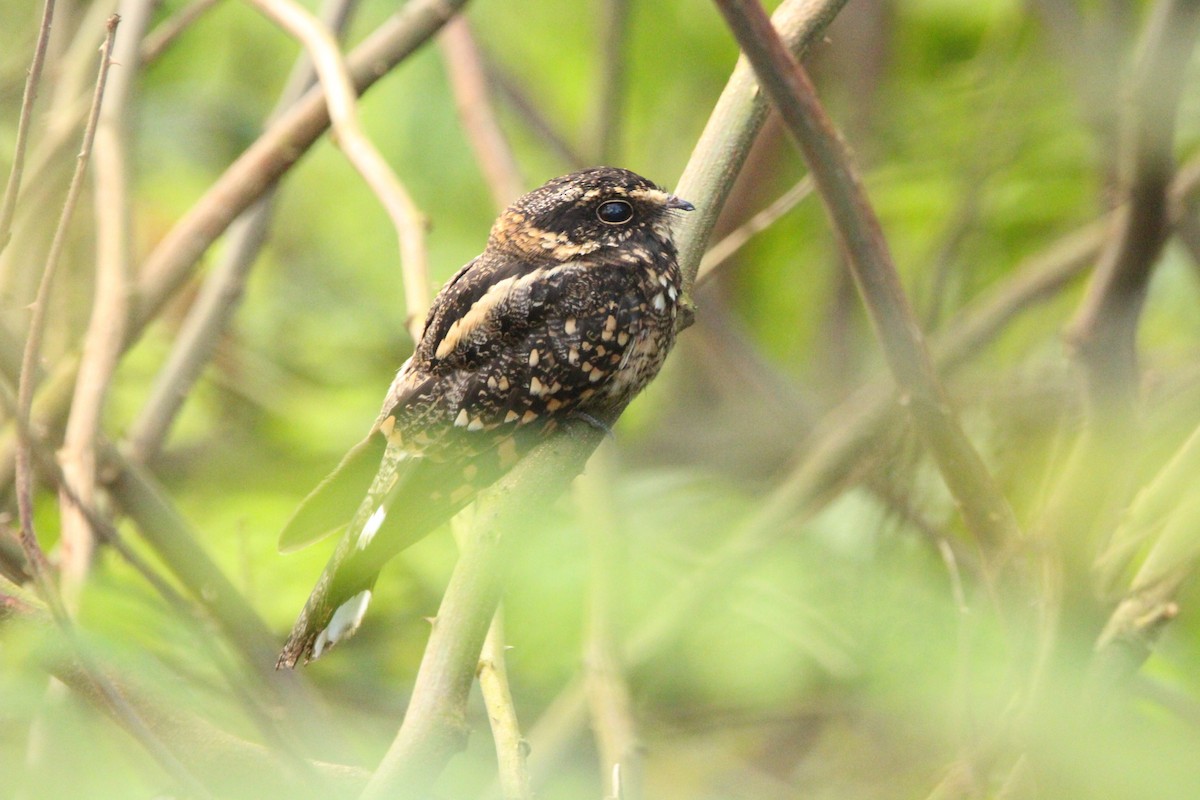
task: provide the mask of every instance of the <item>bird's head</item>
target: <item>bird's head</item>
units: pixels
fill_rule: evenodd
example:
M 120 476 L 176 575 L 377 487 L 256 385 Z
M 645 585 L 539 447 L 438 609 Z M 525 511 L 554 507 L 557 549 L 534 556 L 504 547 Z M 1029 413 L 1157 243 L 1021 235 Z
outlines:
M 645 244 L 670 241 L 672 212 L 694 210 L 692 204 L 667 192 L 648 180 L 628 170 L 610 167 L 596 167 L 558 177 L 518 199 L 497 220 L 491 231 L 489 246 L 527 257 L 567 261 L 633 242 Z

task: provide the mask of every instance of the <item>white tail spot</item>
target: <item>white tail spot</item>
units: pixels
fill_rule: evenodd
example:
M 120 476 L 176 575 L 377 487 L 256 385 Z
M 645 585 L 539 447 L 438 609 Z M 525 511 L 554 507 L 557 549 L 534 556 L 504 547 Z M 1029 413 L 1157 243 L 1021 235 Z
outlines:
M 356 549 L 361 550 L 365 549 L 370 543 L 381 527 L 386 517 L 386 510 L 381 504 L 371 515 L 364 526 L 356 544 Z
M 353 634 L 360 624 L 371 598 L 371 590 L 363 590 L 340 605 L 335 611 L 327 627 L 321 631 L 314 642 L 312 659 L 319 658 L 324 650 Z

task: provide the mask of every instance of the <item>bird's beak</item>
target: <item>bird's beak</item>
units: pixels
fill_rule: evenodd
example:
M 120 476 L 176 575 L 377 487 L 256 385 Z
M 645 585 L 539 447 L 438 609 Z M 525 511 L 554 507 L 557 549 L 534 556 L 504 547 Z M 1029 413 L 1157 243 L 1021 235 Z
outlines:
M 691 211 L 695 210 L 695 206 L 691 203 L 674 195 L 668 195 L 664 206 L 669 209 L 674 209 L 684 211 Z

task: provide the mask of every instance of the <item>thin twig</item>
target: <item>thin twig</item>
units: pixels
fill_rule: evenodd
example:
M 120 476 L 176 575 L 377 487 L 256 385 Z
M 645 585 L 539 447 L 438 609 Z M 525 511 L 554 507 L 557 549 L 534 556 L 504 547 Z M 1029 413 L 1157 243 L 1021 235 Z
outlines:
M 531 800 L 533 796 L 527 764 L 528 747 L 521 733 L 507 676 L 504 638 L 503 607 L 496 610 L 484 642 L 478 665 L 477 676 L 487 711 L 497 756 L 499 780 L 505 800 Z
M 14 146 L 12 166 L 0 209 L 0 252 L 6 247 L 11 237 L 11 227 L 23 174 L 25 154 L 35 101 L 37 97 L 53 20 L 55 0 L 45 0 L 37 41 L 24 89 Z
M 755 236 L 767 229 L 811 194 L 813 187 L 812 177 L 807 175 L 767 207 L 757 213 L 706 251 L 697 270 L 696 284 L 701 285 L 711 278 L 714 272 Z
M 208 11 L 217 5 L 222 0 L 194 0 L 164 21 L 143 37 L 138 55 L 140 64 L 144 66 L 155 61 L 193 24 Z
M 804 155 L 837 230 L 876 332 L 915 428 L 936 461 L 968 527 L 978 541 L 995 545 L 1016 542 L 1021 536 L 1014 513 L 959 423 L 939 380 L 906 297 L 880 227 L 846 147 L 826 115 L 805 72 L 776 33 L 761 6 L 749 0 L 716 0 L 717 4 Z
M 35 375 L 39 360 L 50 291 L 64 248 L 69 227 L 83 187 L 83 181 L 95 136 L 110 64 L 110 59 L 119 18 L 114 15 L 109 19 L 92 103 L 74 173 L 53 239 L 33 306 L 22 362 L 17 394 L 18 444 L 16 455 L 16 486 L 22 545 L 44 599 L 60 619 L 65 618 L 58 590 L 53 584 L 47 559 L 38 542 L 33 526 L 33 480 L 31 460 L 32 444 L 23 433 L 29 425 L 34 389 Z
M 266 240 L 273 212 L 276 187 L 269 187 L 261 199 L 242 214 L 229 228 L 220 261 L 206 280 L 182 325 L 167 361 L 157 376 L 148 398 L 127 436 L 127 453 L 132 460 L 145 463 L 159 451 L 179 410 L 215 351 L 220 337 L 239 308 L 246 280 Z M 277 102 L 267 121 L 268 127 L 299 100 L 315 81 L 315 72 L 307 55 L 302 53 L 297 59 Z M 320 17 L 339 36 L 348 24 L 357 0 L 326 0 Z
M 502 210 L 524 192 L 524 181 L 511 148 L 500 127 L 494 111 L 479 50 L 466 18 L 460 16 L 448 23 L 439 37 L 458 114 L 492 195 L 495 207 Z
M 258 10 L 301 42 L 308 52 L 323 88 L 337 144 L 378 198 L 389 214 L 398 236 L 407 310 L 407 326 L 415 341 L 419 339 L 431 298 L 425 241 L 425 218 L 403 185 L 359 125 L 357 110 L 357 94 L 351 75 L 334 37 L 327 27 L 305 9 L 290 0 L 249 0 Z
M 615 476 L 614 454 L 611 447 L 602 446 L 589 462 L 589 471 L 580 479 L 578 496 L 583 517 L 587 520 L 589 552 L 589 587 L 583 661 L 583 681 L 599 758 L 605 798 L 642 799 L 642 756 L 631 696 L 621 657 L 621 645 L 617 635 L 618 600 L 624 595 L 621 579 L 626 543 L 614 514 L 617 503 L 612 495 Z

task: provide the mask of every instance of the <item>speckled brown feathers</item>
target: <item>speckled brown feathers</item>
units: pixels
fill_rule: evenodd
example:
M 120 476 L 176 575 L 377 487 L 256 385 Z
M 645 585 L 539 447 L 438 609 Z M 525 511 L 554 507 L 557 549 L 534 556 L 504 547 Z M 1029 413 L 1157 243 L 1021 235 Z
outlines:
M 531 444 L 572 413 L 590 420 L 612 419 L 658 372 L 674 341 L 682 281 L 671 236 L 672 211 L 692 208 L 631 171 L 598 167 L 558 178 L 516 201 L 494 224 L 485 251 L 456 274 L 436 297 L 413 355 L 398 372 L 370 437 L 357 450 L 368 454 L 372 439 L 383 445 L 382 464 L 283 650 L 277 666 L 289 667 L 317 656 L 358 627 L 381 563 L 449 517 L 513 465 Z M 306 520 L 329 518 L 302 508 L 281 538 L 284 547 L 306 542 L 318 531 L 305 530 Z M 317 502 L 338 482 L 335 476 L 322 485 L 304 505 Z

